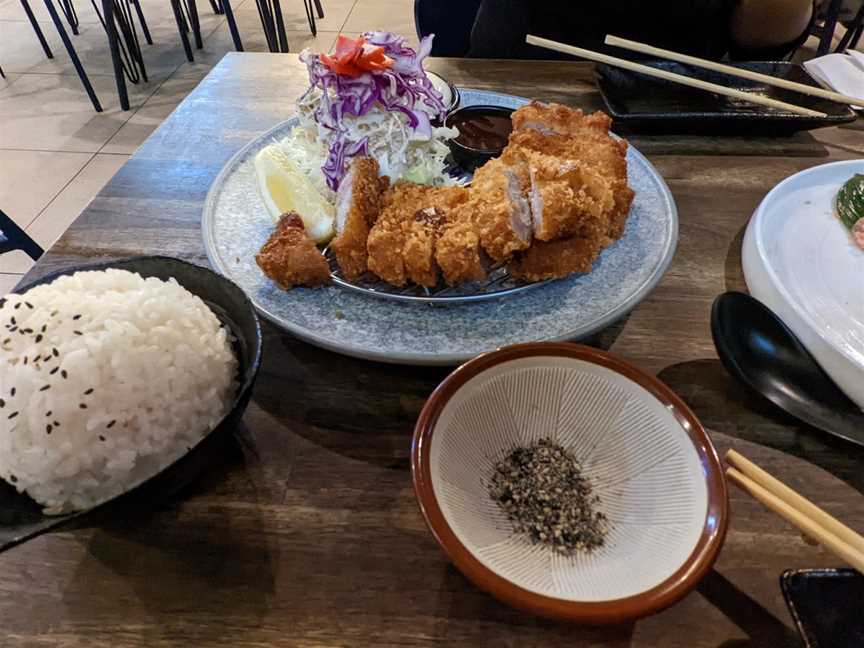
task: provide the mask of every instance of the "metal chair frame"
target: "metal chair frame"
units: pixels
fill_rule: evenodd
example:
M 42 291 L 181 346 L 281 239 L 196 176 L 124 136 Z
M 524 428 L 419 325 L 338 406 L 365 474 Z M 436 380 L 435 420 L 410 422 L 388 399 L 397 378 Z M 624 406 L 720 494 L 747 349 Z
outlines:
M 7 215 L 0 210 L 0 254 L 16 250 L 23 251 L 35 261 L 41 257 L 44 251 L 36 242 Z

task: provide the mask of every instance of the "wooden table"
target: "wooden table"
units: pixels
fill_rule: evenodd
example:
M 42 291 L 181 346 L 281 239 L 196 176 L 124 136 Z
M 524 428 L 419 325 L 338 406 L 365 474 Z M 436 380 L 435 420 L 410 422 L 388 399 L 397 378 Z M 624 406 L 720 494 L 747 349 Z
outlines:
M 0 643 L 4 648 L 41 647 L 370 646 L 653 646 L 665 648 L 770 648 L 799 645 L 777 584 L 783 568 L 836 565 L 837 561 L 737 491 L 732 492 L 733 515 L 726 544 L 714 572 L 677 606 L 644 621 L 607 628 L 578 628 L 531 618 L 506 608 L 472 586 L 446 560 L 425 527 L 412 496 L 408 456 L 413 423 L 425 399 L 447 370 L 386 366 L 342 357 L 311 347 L 266 325 L 264 365 L 234 454 L 181 497 L 150 512 L 114 512 L 79 528 L 51 533 L 0 554 Z M 726 289 L 743 288 L 739 251 L 744 228 L 753 209 L 772 186 L 793 172 L 833 160 L 863 156 L 864 130 L 859 123 L 780 139 L 673 137 L 633 137 L 630 141 L 650 158 L 668 181 L 680 209 L 681 233 L 676 260 L 658 288 L 631 315 L 590 341 L 659 376 L 682 395 L 711 431 L 720 452 L 733 444 L 859 530 L 864 529 L 864 451 L 795 423 L 732 382 L 717 360 L 708 329 L 712 298 Z M 218 170 L 240 146 L 292 113 L 294 100 L 306 86 L 305 70 L 294 55 L 229 54 L 124 166 L 29 276 L 98 259 L 159 252 L 206 264 L 199 226 L 203 198 Z M 602 107 L 587 64 L 437 60 L 428 65 L 458 85 L 506 91 L 593 109 Z

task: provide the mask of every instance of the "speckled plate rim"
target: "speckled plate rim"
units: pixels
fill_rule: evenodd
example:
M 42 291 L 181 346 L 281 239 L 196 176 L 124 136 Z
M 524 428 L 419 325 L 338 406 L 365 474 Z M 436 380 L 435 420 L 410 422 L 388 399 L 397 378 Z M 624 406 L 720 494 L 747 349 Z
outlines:
M 618 305 L 600 316 L 560 335 L 534 342 L 579 340 L 598 332 L 615 322 L 635 308 L 659 283 L 671 264 L 677 247 L 679 232 L 679 222 L 677 206 L 671 191 L 660 173 L 642 153 L 630 144 L 628 151 L 645 169 L 659 189 L 669 221 L 669 232 L 660 260 L 643 283 Z M 327 350 L 357 358 L 392 364 L 439 366 L 455 365 L 477 356 L 476 353 L 412 353 L 385 352 L 349 344 L 338 344 L 307 329 L 285 320 L 264 308 L 253 295 L 248 296 L 260 315 L 278 327 L 306 342 Z M 272 138 L 289 124 L 298 122 L 294 116 L 275 125 L 246 144 L 226 162 L 210 186 L 203 206 L 201 227 L 206 255 L 213 268 L 228 279 L 232 278 L 217 252 L 211 224 L 218 196 L 227 178 L 262 142 Z M 458 87 L 462 106 L 469 105 L 474 98 L 495 99 L 504 105 L 519 106 L 531 102 L 529 98 L 492 91 Z
M 507 605 L 544 617 L 595 625 L 618 623 L 651 615 L 676 603 L 694 588 L 711 569 L 724 543 L 729 521 L 728 487 L 719 457 L 705 430 L 693 412 L 676 393 L 658 379 L 604 351 L 578 344 L 541 342 L 516 345 L 483 354 L 457 368 L 439 385 L 426 402 L 415 426 L 411 450 L 412 481 L 417 502 L 428 528 L 442 549 L 461 572 L 476 585 Z M 668 578 L 651 589 L 629 597 L 607 601 L 577 602 L 542 595 L 522 588 L 483 565 L 461 542 L 446 520 L 435 495 L 431 472 L 431 442 L 436 425 L 447 403 L 470 380 L 490 369 L 507 362 L 533 357 L 562 357 L 592 363 L 620 374 L 643 388 L 667 408 L 692 442 L 704 472 L 708 495 L 708 504 L 702 534 L 686 561 Z

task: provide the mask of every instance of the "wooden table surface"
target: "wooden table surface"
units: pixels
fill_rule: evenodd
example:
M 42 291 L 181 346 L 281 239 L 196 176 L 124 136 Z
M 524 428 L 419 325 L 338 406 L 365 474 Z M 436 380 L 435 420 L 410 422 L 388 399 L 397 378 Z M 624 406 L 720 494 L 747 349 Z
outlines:
M 265 359 L 234 453 L 182 496 L 149 512 L 113 511 L 78 528 L 50 533 L 0 554 L 0 643 L 4 648 L 37 647 L 372 646 L 653 646 L 665 648 L 771 648 L 799 645 L 777 583 L 784 568 L 832 566 L 838 561 L 733 489 L 732 516 L 727 542 L 712 574 L 678 605 L 647 620 L 606 628 L 579 628 L 532 618 L 508 609 L 472 586 L 449 564 L 424 526 L 412 493 L 408 456 L 413 424 L 426 397 L 447 373 L 445 369 L 386 366 L 339 356 L 307 345 L 265 324 Z M 743 288 L 739 246 L 748 217 L 768 190 L 790 174 L 815 165 L 864 155 L 862 120 L 851 125 L 783 138 L 631 137 L 631 142 L 659 168 L 674 194 L 680 213 L 680 241 L 674 263 L 657 289 L 631 315 L 590 341 L 658 376 L 682 395 L 709 429 L 720 451 L 734 444 L 858 530 L 864 530 L 864 451 L 797 424 L 733 383 L 716 358 L 709 331 L 709 306 L 718 292 Z M 219 169 L 244 143 L 292 114 L 294 101 L 306 86 L 305 70 L 294 55 L 229 54 L 123 167 L 28 277 L 93 260 L 144 254 L 169 254 L 206 265 L 199 225 L 204 196 Z M 434 60 L 428 66 L 461 86 L 498 90 L 593 109 L 602 107 L 588 63 Z

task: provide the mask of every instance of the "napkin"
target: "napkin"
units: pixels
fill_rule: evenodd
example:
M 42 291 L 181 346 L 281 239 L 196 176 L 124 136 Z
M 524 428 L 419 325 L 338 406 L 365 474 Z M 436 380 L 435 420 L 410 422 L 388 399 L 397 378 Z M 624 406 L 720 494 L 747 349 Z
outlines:
M 850 49 L 849 54 L 833 53 L 804 62 L 804 66 L 810 75 L 826 88 L 854 97 L 864 99 L 864 54 Z M 861 110 L 863 106 L 851 106 L 857 110 Z

